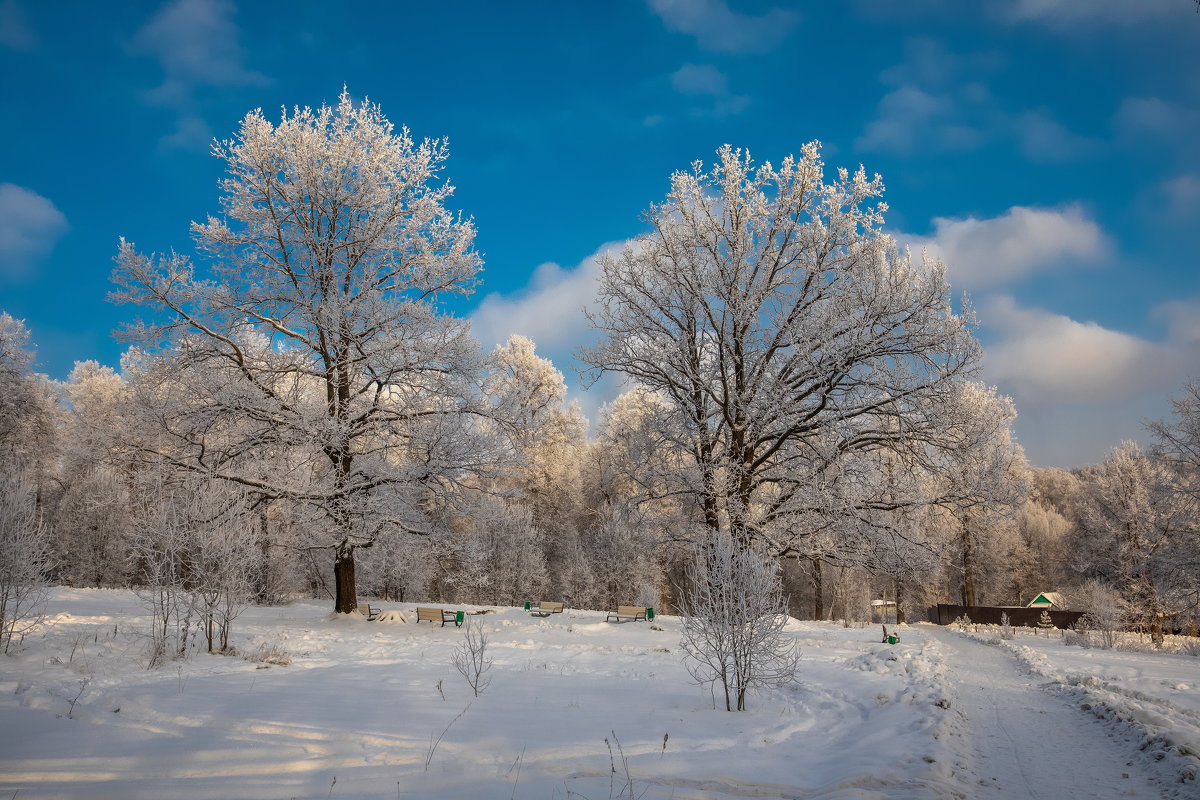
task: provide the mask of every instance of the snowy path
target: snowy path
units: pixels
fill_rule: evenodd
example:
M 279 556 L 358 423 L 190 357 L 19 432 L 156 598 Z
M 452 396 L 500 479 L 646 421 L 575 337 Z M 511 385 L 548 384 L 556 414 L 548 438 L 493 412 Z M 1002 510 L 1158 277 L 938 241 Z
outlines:
M 1098 720 L 1040 687 L 1041 680 L 1025 671 L 1007 651 L 960 636 L 951 630 L 925 628 L 944 650 L 947 666 L 946 676 L 956 710 L 961 715 L 956 748 L 966 763 L 961 765 L 981 800 L 1060 800 L 1067 797 L 1106 800 L 1113 798 L 1158 798 L 1162 796 L 1136 761 L 1135 744 L 1115 741 Z

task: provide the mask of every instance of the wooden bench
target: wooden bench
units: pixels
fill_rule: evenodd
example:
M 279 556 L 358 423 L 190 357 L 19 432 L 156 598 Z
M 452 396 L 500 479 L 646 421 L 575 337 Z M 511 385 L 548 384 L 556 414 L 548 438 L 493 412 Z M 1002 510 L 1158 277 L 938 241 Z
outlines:
M 424 607 L 417 607 L 417 622 L 425 621 L 436 622 L 440 622 L 443 628 L 447 622 L 453 622 L 457 628 L 463 623 L 464 617 L 464 611 L 446 610 L 438 608 Z
M 565 605 L 561 602 L 545 601 L 540 601 L 537 605 L 530 608 L 530 614 L 542 617 L 546 617 L 554 613 L 563 613 Z
M 358 612 L 366 617 L 368 621 L 374 621 L 378 616 L 380 612 L 380 609 L 373 607 L 368 603 L 360 603 L 357 607 Z
M 648 608 L 639 606 L 618 606 L 617 611 L 609 611 L 605 621 L 620 621 L 624 619 L 633 620 L 646 620 Z

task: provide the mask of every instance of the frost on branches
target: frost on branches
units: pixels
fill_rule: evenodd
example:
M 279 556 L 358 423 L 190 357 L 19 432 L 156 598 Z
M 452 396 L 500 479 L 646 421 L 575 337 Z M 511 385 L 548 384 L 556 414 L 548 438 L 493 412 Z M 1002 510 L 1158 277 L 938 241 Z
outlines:
M 1200 588 L 1200 539 L 1196 523 L 1198 512 L 1194 494 L 1177 489 L 1178 476 L 1166 462 L 1148 456 L 1136 443 L 1126 442 L 1112 450 L 1104 462 L 1085 470 L 1079 534 L 1076 543 L 1076 556 L 1086 564 L 1087 573 L 1118 589 L 1127 621 L 1149 628 L 1155 643 L 1162 643 L 1164 620 L 1195 615 Z
M 747 153 L 724 146 L 711 170 L 696 162 L 690 171 L 674 173 L 667 198 L 646 212 L 652 230 L 616 256 L 604 259 L 598 302 L 588 315 L 602 336 L 599 345 L 581 354 L 595 373 L 617 370 L 660 395 L 671 410 L 676 447 L 690 461 L 690 494 L 706 526 L 729 532 L 740 545 L 765 542 L 775 554 L 808 554 L 808 541 L 821 532 L 836 531 L 835 541 L 858 551 L 871 548 L 872 514 L 910 507 L 922 490 L 910 481 L 881 479 L 885 452 L 896 462 L 896 476 L 918 475 L 932 464 L 929 453 L 956 446 L 944 417 L 955 405 L 955 384 L 971 375 L 980 357 L 968 313 L 954 313 L 942 264 L 926 259 L 915 261 L 880 230 L 885 205 L 870 205 L 882 192 L 882 179 L 842 170 L 827 182 L 816 143 L 778 165 L 755 165 Z
M 45 604 L 46 574 L 51 568 L 50 534 L 43 522 L 36 501 L 36 491 L 22 463 L 5 459 L 0 462 L 0 653 L 7 653 L 14 638 L 18 640 L 40 623 Z
M 55 392 L 46 376 L 33 373 L 34 350 L 30 342 L 30 334 L 23 322 L 0 310 L 0 459 L 19 460 L 40 491 L 48 483 L 53 466 L 54 423 L 57 412 Z
M 345 90 L 336 105 L 285 111 L 274 125 L 258 109 L 246 115 L 235 138 L 213 145 L 228 174 L 220 184 L 222 216 L 191 225 L 197 250 L 206 258 L 207 276 L 182 255 L 146 256 L 122 240 L 117 260 L 115 299 L 150 306 L 156 323 L 138 323 L 127 334 L 151 350 L 134 367 L 134 394 L 156 433 L 140 446 L 171 469 L 213 476 L 264 499 L 286 498 L 310 507 L 327 534 L 318 546 L 333 550 L 337 611 L 348 613 L 356 608 L 354 553 L 386 529 L 424 530 L 419 504 L 475 467 L 479 449 L 464 416 L 477 408 L 480 356 L 466 324 L 439 310 L 444 297 L 473 292 L 481 260 L 473 248 L 474 226 L 445 208 L 454 188 L 439 176 L 449 152 L 444 141 L 414 141 L 407 129 L 395 130 L 375 104 L 355 105 Z
M 974 382 L 962 382 L 957 387 L 952 424 L 948 425 L 946 433 L 957 438 L 953 446 L 939 452 L 927 473 L 931 496 L 935 498 L 938 508 L 950 518 L 946 528 L 952 531 L 952 549 L 956 550 L 961 574 L 961 602 L 966 606 L 978 605 L 977 584 L 989 570 L 1000 571 L 1001 561 L 1010 554 L 1015 539 L 1018 511 L 1029 495 L 1031 479 L 1023 451 L 1013 438 L 1012 425 L 1016 412 L 1011 399 L 996 394 L 995 390 Z
M 722 686 L 727 711 L 746 710 L 746 694 L 749 689 L 764 686 L 780 686 L 794 681 L 798 657 L 795 640 L 783 630 L 789 618 L 783 594 L 781 578 L 772 561 L 754 549 L 739 547 L 731 537 L 718 531 L 711 531 L 694 546 L 693 557 L 687 568 L 682 644 L 689 672 L 697 682 Z

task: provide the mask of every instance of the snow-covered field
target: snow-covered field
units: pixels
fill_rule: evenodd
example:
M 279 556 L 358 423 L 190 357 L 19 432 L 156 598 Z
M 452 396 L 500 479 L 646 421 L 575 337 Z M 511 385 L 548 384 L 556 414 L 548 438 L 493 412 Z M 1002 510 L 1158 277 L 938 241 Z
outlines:
M 802 651 L 799 685 L 753 695 L 748 713 L 716 711 L 710 690 L 691 683 L 680 660 L 677 618 L 609 624 L 601 612 L 571 610 L 542 619 L 515 608 L 492 608 L 475 618 L 491 637 L 492 684 L 477 698 L 450 663 L 464 630 L 414 622 L 413 605 L 382 604 L 407 615 L 408 623 L 331 618 L 326 602 L 299 602 L 284 608 L 249 608 L 236 624 L 234 643 L 243 654 L 265 648 L 291 656 L 288 666 L 203 654 L 152 671 L 144 668 L 146 612 L 130 591 L 56 589 L 45 627 L 0 663 L 0 798 L 182 798 L 823 798 L 1064 797 L 1038 783 L 1094 781 L 1088 797 L 1200 797 L 1200 784 L 1192 778 L 1200 722 L 1200 658 L 1083 650 L 1026 635 L 999 648 L 934 625 L 906 628 L 897 646 L 879 644 L 879 627 L 846 628 L 826 623 L 790 623 Z M 1046 750 L 1037 767 L 1025 768 L 1024 741 Z M 1061 764 L 1052 753 L 1070 740 Z

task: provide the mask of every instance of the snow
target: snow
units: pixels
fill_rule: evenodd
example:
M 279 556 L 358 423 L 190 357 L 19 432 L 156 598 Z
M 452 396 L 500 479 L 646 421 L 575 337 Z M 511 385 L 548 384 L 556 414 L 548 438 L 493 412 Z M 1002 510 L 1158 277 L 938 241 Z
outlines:
M 1138 750 L 1160 763 L 1167 778 L 1190 784 L 1192 793 L 1183 797 L 1200 797 L 1200 691 L 1200 658 L 1179 653 L 1089 649 L 1067 645 L 1061 633 L 1026 632 L 1018 628 L 1016 638 L 1002 641 L 996 633 L 975 634 L 977 639 L 1009 651 L 1030 674 L 1045 682 L 1045 687 L 1101 721 L 1116 723 L 1117 728 L 1134 739 Z
M 692 684 L 680 660 L 678 618 L 660 615 L 652 622 L 605 623 L 603 612 L 572 610 L 539 619 L 517 608 L 465 607 L 489 634 L 493 684 L 477 698 L 450 663 L 464 630 L 416 622 L 412 604 L 381 604 L 391 617 L 406 616 L 410 624 L 380 624 L 355 615 L 330 615 L 327 602 L 301 601 L 286 607 L 248 609 L 236 623 L 233 640 L 240 653 L 274 653 L 273 663 L 199 653 L 156 670 L 144 669 L 146 612 L 128 591 L 56 589 L 44 627 L 0 663 L 0 796 L 29 798 L 620 798 L 901 798 L 1200 797 L 1197 780 L 1184 780 L 1200 716 L 1200 658 L 1080 649 L 1026 634 L 997 647 L 950 629 L 927 625 L 902 627 L 899 645 L 880 645 L 881 629 L 792 621 L 786 629 L 801 645 L 799 685 L 754 693 L 744 714 L 715 709 L 710 689 Z M 1086 794 L 1063 794 L 1062 787 L 1086 787 Z

